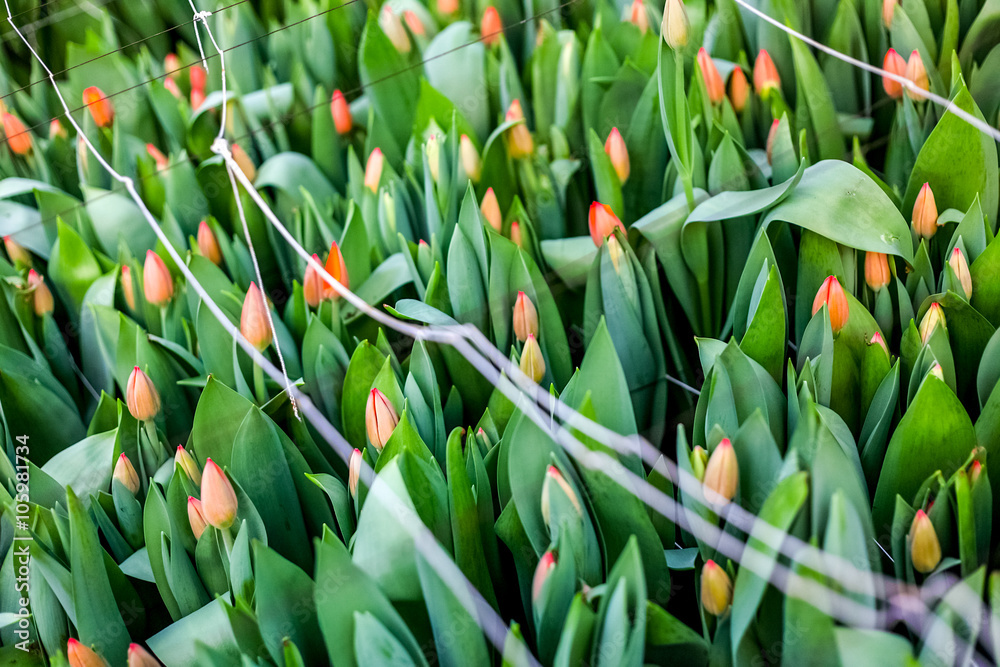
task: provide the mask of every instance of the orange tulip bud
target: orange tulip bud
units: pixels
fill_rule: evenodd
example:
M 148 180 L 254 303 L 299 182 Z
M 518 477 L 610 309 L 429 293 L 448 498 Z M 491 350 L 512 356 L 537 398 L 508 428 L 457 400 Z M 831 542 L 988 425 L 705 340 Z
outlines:
M 45 283 L 44 278 L 33 269 L 30 269 L 28 276 L 28 287 L 31 292 L 33 309 L 37 317 L 41 317 L 54 311 L 54 299 L 52 293 Z
M 200 254 L 217 266 L 222 264 L 222 255 L 218 240 L 214 232 L 209 226 L 206 221 L 200 221 L 197 237 L 197 243 Z
M 906 76 L 906 61 L 894 49 L 890 48 L 885 55 L 883 63 L 883 69 L 892 74 L 903 77 Z M 901 99 L 903 92 L 903 84 L 898 81 L 883 75 L 882 79 L 883 87 L 887 95 L 894 99 Z
M 557 562 L 555 554 L 550 550 L 543 554 L 536 567 L 532 582 L 532 602 L 537 601 L 543 589 L 545 583 L 549 575 Z
M 373 192 L 377 193 L 384 165 L 384 158 L 382 152 L 379 148 L 375 148 L 370 154 L 366 164 L 364 180 L 364 185 Z
M 196 540 L 200 539 L 201 536 L 208 525 L 203 512 L 203 506 L 201 501 L 189 495 L 187 505 L 187 510 L 190 527 Z
M 898 0 L 883 0 L 882 15 L 884 25 L 887 30 L 891 28 L 895 8 L 898 3 Z
M 357 493 L 360 475 L 362 460 L 362 454 L 361 450 L 355 448 L 352 453 L 349 460 L 349 478 L 348 482 L 349 492 L 352 498 L 357 499 Z
M 766 50 L 762 49 L 757 56 L 754 67 L 753 76 L 755 88 L 758 94 L 764 96 L 769 90 L 780 88 L 780 77 L 773 61 L 769 54 Z
M 346 135 L 352 130 L 353 124 L 353 120 L 349 106 L 341 91 L 338 89 L 333 92 L 331 104 L 331 113 L 334 121 L 336 132 L 341 135 Z
M 529 297 L 521 290 L 518 294 L 513 310 L 513 327 L 515 335 L 518 341 L 525 342 L 530 334 L 537 337 L 539 324 L 538 315 L 537 310 Z
M 589 229 L 591 237 L 597 247 L 601 247 L 608 236 L 612 235 L 615 228 L 619 229 L 625 234 L 625 228 L 623 224 L 613 211 L 610 206 L 597 202 L 593 202 L 589 211 Z
M 746 106 L 749 95 L 749 84 L 745 74 L 741 67 L 735 67 L 731 75 L 729 82 L 729 95 L 730 101 L 734 109 L 738 113 L 742 113 Z
M 171 301 L 174 294 L 174 285 L 172 277 L 165 264 L 158 254 L 151 250 L 147 250 L 143 272 L 143 285 L 145 298 L 151 304 L 161 308 Z
M 155 385 L 148 376 L 139 366 L 135 366 L 127 381 L 126 390 L 126 404 L 131 415 L 138 421 L 152 421 L 160 411 L 160 398 Z
M 622 184 L 626 182 L 630 174 L 630 162 L 627 147 L 617 127 L 613 127 L 606 140 L 604 148 L 619 179 Z
M 885 353 L 888 360 L 890 357 L 890 353 L 886 343 L 881 333 L 876 331 L 868 343 L 869 346 L 878 345 Z
M 130 267 L 126 265 L 121 268 L 121 284 L 124 298 L 128 307 L 134 311 L 136 307 L 134 288 Z
M 122 452 L 117 461 L 113 471 L 113 478 L 122 484 L 134 495 L 140 490 L 140 481 L 135 469 L 126 454 Z
M 964 255 L 957 246 L 953 251 L 948 263 L 958 279 L 965 295 L 966 299 L 971 299 L 973 288 L 969 266 Z
M 510 157 L 515 159 L 528 157 L 533 153 L 534 147 L 532 136 L 526 124 L 522 122 L 511 127 L 507 130 L 508 150 Z M 515 99 L 511 103 L 506 113 L 505 121 L 524 121 L 524 114 L 519 100 Z
M 69 638 L 67 645 L 67 659 L 70 667 L 108 667 L 108 663 L 90 647 L 84 645 L 74 638 Z
M 502 231 L 502 216 L 499 205 L 498 200 L 492 187 L 489 187 L 484 195 L 480 205 L 480 209 L 483 216 L 493 229 L 499 233 Z
M 369 439 L 377 451 L 381 452 L 394 430 L 399 420 L 395 409 L 383 393 L 377 389 L 373 388 L 370 393 L 366 406 L 366 430 Z
M 463 168 L 468 178 L 474 183 L 478 183 L 480 179 L 482 170 L 482 163 L 481 158 L 475 146 L 466 134 L 462 134 L 460 138 L 460 157 Z
M 554 465 L 548 465 L 542 487 L 540 506 L 542 517 L 546 526 L 550 525 L 552 493 L 561 493 L 569 500 L 576 512 L 582 516 L 582 508 L 576 493 L 559 470 Z
M 921 321 L 919 328 L 919 332 L 922 344 L 927 344 L 931 337 L 938 327 L 940 327 L 947 331 L 947 324 L 943 309 L 938 302 L 933 302 Z
M 503 25 L 499 14 L 497 10 L 494 6 L 488 6 L 485 10 L 481 19 L 480 30 L 483 43 L 487 46 L 491 46 L 497 43 L 503 33 Z
M 303 292 L 306 303 L 313 308 L 317 308 L 324 297 L 324 283 L 318 272 L 311 263 L 306 266 L 303 282 Z M 322 267 L 323 263 L 315 253 L 312 257 Z
M 825 303 L 828 308 L 832 331 L 836 335 L 847 322 L 849 315 L 849 304 L 845 292 L 836 277 L 830 275 L 823 283 L 817 293 L 813 303 L 812 314 L 815 315 Z
M 4 133 L 11 151 L 15 154 L 24 156 L 29 154 L 32 149 L 32 135 L 21 120 L 12 114 L 4 112 L 2 115 L 2 121 Z
M 865 257 L 865 277 L 867 285 L 875 292 L 878 292 L 889 284 L 891 276 L 887 255 L 883 253 L 873 252 L 868 251 Z
M 725 86 L 721 76 L 706 48 L 700 48 L 697 56 L 697 60 L 710 100 L 712 104 L 719 104 L 725 96 Z
M 520 370 L 534 382 L 538 383 L 544 378 L 546 366 L 540 347 L 534 335 L 529 333 L 524 344 L 521 355 L 520 364 Z
M 459 0 L 437 0 L 437 9 L 439 13 L 447 16 L 458 12 L 460 8 Z
M 181 468 L 190 480 L 196 485 L 200 486 L 202 477 L 201 471 L 195 459 L 186 451 L 182 445 L 178 445 L 176 450 L 174 459 L 175 463 L 175 467 Z
M 191 89 L 194 90 L 204 91 L 207 84 L 207 72 L 200 64 L 195 64 L 190 67 L 189 73 Z
M 928 182 L 921 187 L 915 201 L 911 220 L 913 229 L 919 238 L 929 239 L 936 234 L 938 215 L 934 194 Z
M 338 244 L 334 241 L 331 246 L 325 265 L 326 272 L 345 288 L 349 288 L 349 278 L 346 264 Z M 324 277 L 323 282 L 323 299 L 334 299 L 340 296 L 336 289 Z
M 519 222 L 514 221 L 511 223 L 510 234 L 510 240 L 520 248 L 524 248 L 524 241 Z
M 704 565 L 701 575 L 701 602 L 705 611 L 714 616 L 719 616 L 724 613 L 731 603 L 733 595 L 733 584 L 727 572 L 712 560 L 708 560 Z
M 929 80 L 927 72 L 919 52 L 915 49 L 911 54 L 907 62 L 906 73 L 906 78 L 912 82 L 916 87 L 924 91 L 929 91 Z M 907 87 L 906 91 L 911 100 L 922 100 L 924 97 L 916 93 L 911 89 Z
M 231 147 L 232 158 L 249 181 L 254 182 L 256 175 L 256 168 L 248 153 L 239 145 L 232 142 Z
M 9 258 L 15 265 L 19 263 L 25 266 L 32 266 L 32 261 L 31 254 L 10 235 L 3 236 L 5 249 Z
M 647 11 L 642 0 L 634 0 L 628 11 L 628 21 L 638 27 L 641 33 L 644 34 L 649 31 L 649 20 Z
M 939 540 L 932 523 L 926 513 L 922 509 L 917 511 L 912 523 L 908 538 L 908 544 L 914 569 L 925 574 L 934 570 L 941 560 L 942 554 Z
M 267 307 L 263 295 L 255 282 L 251 282 L 244 301 L 241 314 L 240 330 L 243 336 L 259 351 L 263 351 L 271 344 L 273 336 L 267 313 Z
M 389 4 L 385 4 L 379 13 L 378 22 L 383 31 L 398 52 L 405 54 L 409 53 L 412 47 L 409 37 L 403 25 L 399 15 L 394 12 Z
M 664 7 L 660 33 L 670 48 L 678 49 L 687 45 L 689 38 L 689 22 L 684 3 L 680 0 L 666 0 Z
M 129 647 L 127 655 L 127 667 L 160 667 L 161 663 L 147 651 L 143 647 L 138 644 L 132 643 Z
M 207 523 L 215 528 L 224 529 L 232 525 L 235 518 L 238 506 L 237 500 L 233 486 L 224 472 L 212 459 L 207 458 L 201 485 L 201 507 L 202 513 Z
M 780 125 L 780 121 L 776 118 L 770 127 L 766 141 L 766 155 L 768 164 L 773 164 L 773 151 L 775 142 L 777 138 L 778 132 Z
M 98 87 L 92 86 L 87 88 L 83 92 L 83 102 L 88 108 L 92 116 L 95 123 L 98 127 L 107 127 L 112 124 L 114 117 L 114 108 L 111 102 Z
M 147 143 L 146 148 L 148 155 L 153 159 L 157 169 L 159 171 L 163 170 L 169 167 L 169 160 L 153 143 Z
M 732 500 L 735 495 L 739 479 L 739 472 L 736 454 L 728 438 L 723 438 L 715 448 L 708 460 L 703 481 L 703 488 L 706 499 L 714 505 L 722 505 Z

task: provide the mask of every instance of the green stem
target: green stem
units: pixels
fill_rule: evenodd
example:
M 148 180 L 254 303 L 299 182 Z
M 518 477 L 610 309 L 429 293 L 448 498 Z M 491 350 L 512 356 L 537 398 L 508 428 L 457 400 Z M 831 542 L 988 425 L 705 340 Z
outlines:
M 233 551 L 234 541 L 230 527 L 226 527 L 228 528 L 219 529 L 222 535 L 224 544 L 226 549 L 227 556 L 231 557 L 232 549 Z
M 254 388 L 258 403 L 263 406 L 267 401 L 268 397 L 265 385 L 263 369 L 255 359 L 253 362 L 253 370 Z
M 167 334 L 167 309 L 166 304 L 160 308 L 160 333 L 161 337 L 165 338 L 169 338 Z
M 143 425 L 142 422 L 137 422 L 137 428 L 136 438 L 137 448 L 137 455 L 139 467 L 139 473 L 141 486 L 145 491 L 148 487 L 148 475 L 146 474 L 142 440 Z

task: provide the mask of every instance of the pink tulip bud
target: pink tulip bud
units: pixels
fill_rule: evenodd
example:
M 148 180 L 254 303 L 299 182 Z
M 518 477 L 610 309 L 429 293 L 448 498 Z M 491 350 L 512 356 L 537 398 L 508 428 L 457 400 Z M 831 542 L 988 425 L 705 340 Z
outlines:
M 172 300 L 174 293 L 174 286 L 173 279 L 167 267 L 158 254 L 151 250 L 147 250 L 143 273 L 143 285 L 146 301 L 157 307 L 163 307 Z
M 539 324 L 538 315 L 537 310 L 529 297 L 521 290 L 518 295 L 514 305 L 512 322 L 515 335 L 518 341 L 525 342 L 529 335 L 537 337 Z
M 354 449 L 349 460 L 349 476 L 348 485 L 350 494 L 352 498 L 357 499 L 357 493 L 362 462 L 362 452 L 358 449 Z
M 153 143 L 147 143 L 146 148 L 147 152 L 153 159 L 157 170 L 161 171 L 169 167 L 169 160 Z
M 196 540 L 200 539 L 201 536 L 208 525 L 203 512 L 203 506 L 201 501 L 189 495 L 187 505 L 187 510 L 190 527 Z
M 234 521 L 238 507 L 235 492 L 227 476 L 217 464 L 210 457 L 206 462 L 201 485 L 201 493 L 202 513 L 207 523 L 218 529 L 228 528 Z
M 377 451 L 381 452 L 394 430 L 399 420 L 395 409 L 383 393 L 377 389 L 373 388 L 370 393 L 366 406 L 366 430 L 369 439 Z
M 134 286 L 131 273 L 131 268 L 126 265 L 121 268 L 121 284 L 124 298 L 128 307 L 134 312 L 136 309 Z
M 604 149 L 609 158 L 619 180 L 623 184 L 626 182 L 630 174 L 630 162 L 627 147 L 617 127 L 613 127 L 606 140 Z
M 161 663 L 140 645 L 132 642 L 129 647 L 127 655 L 127 663 L 128 667 L 160 667 Z
M 54 311 L 54 299 L 51 291 L 47 286 L 42 276 L 33 269 L 30 269 L 28 276 L 28 286 L 30 291 L 33 309 L 37 317 L 41 317 Z
M 551 551 L 546 551 L 539 561 L 533 576 L 532 585 L 532 601 L 534 602 L 538 600 L 549 575 L 554 568 L 557 562 L 555 554 Z
M 381 150 L 376 147 L 369 156 L 366 166 L 364 180 L 364 185 L 373 192 L 377 194 L 381 178 L 384 162 L 384 158 Z
M 206 221 L 200 221 L 197 237 L 197 243 L 200 254 L 217 266 L 222 264 L 222 255 L 219 243 L 215 233 L 209 226 Z
M 255 283 L 252 281 L 244 300 L 241 316 L 240 330 L 243 336 L 259 351 L 263 351 L 271 344 L 273 336 L 267 314 L 267 307 L 263 295 Z

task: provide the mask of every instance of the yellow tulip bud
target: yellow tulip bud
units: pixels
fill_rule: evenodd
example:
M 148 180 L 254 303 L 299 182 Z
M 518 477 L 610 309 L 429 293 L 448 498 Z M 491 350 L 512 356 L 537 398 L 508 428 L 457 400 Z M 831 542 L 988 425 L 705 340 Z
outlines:
M 918 510 L 912 523 L 908 538 L 908 543 L 911 559 L 915 570 L 925 574 L 934 570 L 941 560 L 942 554 L 939 540 L 932 523 L 926 513 L 922 510 Z
M 731 579 L 724 569 L 712 560 L 708 560 L 703 567 L 701 575 L 701 599 L 702 605 L 706 612 L 714 616 L 718 616 L 724 613 L 732 602 L 733 592 L 733 587 Z

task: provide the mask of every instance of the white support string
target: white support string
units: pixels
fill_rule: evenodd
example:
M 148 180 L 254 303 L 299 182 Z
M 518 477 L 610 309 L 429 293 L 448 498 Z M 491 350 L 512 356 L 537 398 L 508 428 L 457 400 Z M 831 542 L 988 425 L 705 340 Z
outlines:
M 465 576 L 421 520 L 387 484 L 377 478 L 372 467 L 362 459 L 361 475 L 373 498 L 395 508 L 398 524 L 413 540 L 415 548 L 428 562 L 496 649 L 502 652 L 508 639 L 515 637 L 508 630 L 504 621 Z M 19 30 L 12 18 L 9 0 L 4 0 L 8 22 L 46 72 L 68 120 L 88 149 L 112 178 L 122 184 L 187 281 L 223 327 L 246 352 L 273 380 L 280 381 L 283 374 L 246 339 L 199 282 L 138 194 L 132 179 L 115 171 L 93 145 L 73 116 L 47 65 Z M 317 408 L 306 395 L 293 385 L 289 388 L 298 401 L 303 412 L 318 431 L 337 452 L 345 463 L 349 463 L 353 448 Z M 529 665 L 540 665 L 525 645 L 523 653 Z M 236 172 L 243 177 L 242 171 L 237 168 Z

